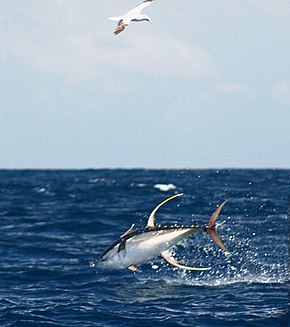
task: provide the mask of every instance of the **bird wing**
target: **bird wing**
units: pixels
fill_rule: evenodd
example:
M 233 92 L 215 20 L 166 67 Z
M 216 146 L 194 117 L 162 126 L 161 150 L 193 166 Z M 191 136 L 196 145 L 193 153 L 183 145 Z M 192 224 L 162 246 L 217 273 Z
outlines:
M 141 11 L 148 6 L 153 3 L 154 0 L 146 0 L 144 1 L 128 12 L 127 15 L 131 15 L 133 16 L 137 15 L 140 15 Z
M 124 23 L 123 19 L 119 21 L 118 24 L 117 28 L 115 29 L 114 34 L 117 35 L 123 31 L 124 31 L 125 27 L 126 29 L 127 24 Z
M 113 21 L 120 21 L 122 18 L 122 16 L 118 16 L 112 17 L 111 16 L 107 18 Z

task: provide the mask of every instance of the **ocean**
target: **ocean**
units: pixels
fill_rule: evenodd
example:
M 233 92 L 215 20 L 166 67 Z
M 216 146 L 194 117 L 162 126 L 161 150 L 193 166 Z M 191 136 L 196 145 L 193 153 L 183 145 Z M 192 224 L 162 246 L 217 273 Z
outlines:
M 290 170 L 269 169 L 261 170 L 236 169 L 214 170 L 183 170 L 105 169 L 101 170 L 0 170 L 0 325 L 4 327 L 53 326 L 85 327 L 128 326 L 157 327 L 190 326 L 204 327 L 211 326 L 289 326 L 289 213 Z M 156 205 L 168 197 L 181 191 L 184 195 L 165 204 L 156 214 L 157 224 L 205 225 L 216 207 L 224 201 L 228 200 L 218 220 L 218 234 L 230 251 L 229 255 L 220 250 L 205 232 L 184 240 L 173 249 L 178 262 L 199 267 L 211 267 L 208 271 L 184 271 L 170 265 L 158 257 L 140 266 L 140 272 L 134 273 L 128 269 L 119 271 L 99 270 L 90 266 L 90 262 L 95 259 L 115 240 L 134 223 L 136 228 L 145 227 L 149 214 Z

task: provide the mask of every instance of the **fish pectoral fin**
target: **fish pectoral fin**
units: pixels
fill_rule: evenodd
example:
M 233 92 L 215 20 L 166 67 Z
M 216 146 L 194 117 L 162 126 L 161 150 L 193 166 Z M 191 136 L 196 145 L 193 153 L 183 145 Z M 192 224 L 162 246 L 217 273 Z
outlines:
M 163 258 L 166 261 L 172 265 L 181 269 L 190 270 L 196 270 L 198 271 L 209 270 L 212 268 L 202 268 L 190 267 L 182 265 L 176 262 L 176 261 L 171 254 L 170 251 L 166 250 L 160 254 Z
M 137 266 L 133 265 L 132 265 L 128 267 L 128 269 L 134 272 L 140 272 L 140 271 Z
M 118 248 L 118 253 L 124 250 L 125 250 L 126 246 L 126 240 L 122 240 Z

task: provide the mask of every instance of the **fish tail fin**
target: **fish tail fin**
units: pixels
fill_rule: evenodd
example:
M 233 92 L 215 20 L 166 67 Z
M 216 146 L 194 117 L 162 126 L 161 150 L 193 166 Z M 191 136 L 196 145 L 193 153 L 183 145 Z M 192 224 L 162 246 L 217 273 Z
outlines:
M 212 215 L 207 224 L 205 227 L 205 229 L 210 236 L 213 240 L 220 248 L 226 252 L 230 252 L 228 250 L 219 237 L 216 231 L 215 227 L 215 223 L 222 209 L 227 201 L 226 199 L 219 207 L 218 207 Z

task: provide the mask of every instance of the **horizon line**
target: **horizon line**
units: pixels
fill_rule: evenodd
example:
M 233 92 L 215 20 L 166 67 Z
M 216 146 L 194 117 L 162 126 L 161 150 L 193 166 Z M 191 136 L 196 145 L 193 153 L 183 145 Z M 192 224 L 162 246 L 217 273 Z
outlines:
M 41 171 L 48 170 L 52 171 L 63 170 L 76 170 L 80 171 L 93 170 L 290 170 L 290 167 L 276 167 L 266 166 L 248 167 L 250 166 L 242 167 L 230 167 L 232 166 L 226 167 L 136 167 L 129 167 L 117 166 L 115 167 L 11 167 L 0 167 L 0 171 L 9 170 L 43 170 Z

